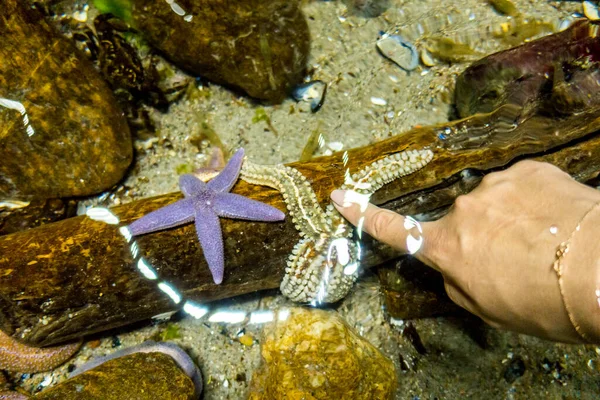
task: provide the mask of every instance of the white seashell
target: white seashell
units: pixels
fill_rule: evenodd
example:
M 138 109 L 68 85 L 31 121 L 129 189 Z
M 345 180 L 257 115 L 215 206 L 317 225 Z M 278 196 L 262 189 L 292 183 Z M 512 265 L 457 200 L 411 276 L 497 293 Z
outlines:
M 402 68 L 408 71 L 414 70 L 418 66 L 419 58 L 416 47 L 411 43 L 404 40 L 398 35 L 390 35 L 386 33 L 382 33 L 380 39 L 376 42 L 377 47 L 381 54 L 395 63 Z
M 594 2 L 587 0 L 582 2 L 583 10 L 586 17 L 591 20 L 599 20 L 600 18 L 600 14 L 598 9 L 598 5 Z
M 385 99 L 377 97 L 371 97 L 371 103 L 375 105 L 383 106 L 387 105 L 387 101 Z
M 433 57 L 430 52 L 425 49 L 422 49 L 420 53 L 420 58 L 422 63 L 426 66 L 431 67 L 435 65 L 436 63 L 435 59 Z
M 184 9 L 177 3 L 173 1 L 173 2 L 170 3 L 171 8 L 173 12 L 180 16 L 184 16 L 186 13 Z

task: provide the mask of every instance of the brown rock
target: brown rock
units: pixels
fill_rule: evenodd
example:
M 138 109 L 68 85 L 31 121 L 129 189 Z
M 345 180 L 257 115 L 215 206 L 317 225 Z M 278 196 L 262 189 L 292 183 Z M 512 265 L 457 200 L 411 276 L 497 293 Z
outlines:
M 161 0 L 132 0 L 133 8 L 132 13 L 134 26 L 142 32 L 149 42 L 162 51 L 179 66 L 189 71 L 219 83 L 243 90 L 253 97 L 275 101 L 281 101 L 293 86 L 302 81 L 309 50 L 309 34 L 308 27 L 297 0 L 245 0 L 241 1 L 208 0 L 202 1 L 180 0 L 176 2 L 186 14 L 181 16 L 176 13 Z
M 0 199 L 11 198 L 25 199 L 76 196 L 97 193 L 113 185 L 122 177 L 132 158 L 132 146 L 128 127 L 122 112 L 116 105 L 112 93 L 88 60 L 83 57 L 68 40 L 64 38 L 45 22 L 38 11 L 27 6 L 25 2 L 14 0 L 2 0 L 0 15 L 0 84 L 2 99 L 0 105 Z
M 49 400 L 53 399 L 68 400 L 153 400 L 157 399 L 166 400 L 189 400 L 194 399 L 194 386 L 191 380 L 176 364 L 170 356 L 162 353 L 135 353 L 130 355 L 108 361 L 89 371 L 68 380 L 33 397 L 37 400 Z
M 265 328 L 265 339 L 262 345 L 263 364 L 252 378 L 249 400 L 268 399 L 344 399 L 348 400 L 392 399 L 397 385 L 394 364 L 368 342 L 348 327 L 336 312 L 303 308 L 292 308 L 288 318 L 282 320 L 280 311 L 275 323 Z

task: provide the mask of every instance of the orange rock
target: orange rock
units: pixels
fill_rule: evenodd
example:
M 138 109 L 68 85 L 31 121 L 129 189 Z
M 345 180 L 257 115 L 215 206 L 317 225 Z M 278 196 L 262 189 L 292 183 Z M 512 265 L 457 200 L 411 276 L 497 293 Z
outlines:
M 265 336 L 262 348 L 263 363 L 252 379 L 249 400 L 265 399 L 308 400 L 343 398 L 348 400 L 383 399 L 392 399 L 397 385 L 395 368 L 392 362 L 368 342 L 349 327 L 337 313 L 317 309 L 295 308 L 290 310 L 288 318 L 283 320 L 281 312 L 275 322 L 265 328 Z

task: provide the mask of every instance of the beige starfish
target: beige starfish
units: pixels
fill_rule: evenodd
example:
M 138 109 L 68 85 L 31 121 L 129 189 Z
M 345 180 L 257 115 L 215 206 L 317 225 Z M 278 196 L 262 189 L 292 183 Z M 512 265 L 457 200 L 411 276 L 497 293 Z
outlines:
M 330 203 L 324 211 L 319 204 L 316 195 L 307 179 L 296 169 L 282 165 L 271 166 L 259 165 L 245 161 L 241 171 L 241 178 L 249 183 L 273 187 L 281 192 L 293 221 L 300 234 L 301 238 L 292 251 L 280 288 L 283 294 L 292 300 L 300 302 L 335 302 L 345 297 L 358 277 L 360 253 L 360 246 L 351 239 L 352 228 Z M 364 196 L 369 196 L 384 185 L 395 179 L 417 171 L 431 161 L 434 153 L 430 150 L 410 150 L 390 155 L 370 165 L 347 179 L 341 189 L 352 190 Z

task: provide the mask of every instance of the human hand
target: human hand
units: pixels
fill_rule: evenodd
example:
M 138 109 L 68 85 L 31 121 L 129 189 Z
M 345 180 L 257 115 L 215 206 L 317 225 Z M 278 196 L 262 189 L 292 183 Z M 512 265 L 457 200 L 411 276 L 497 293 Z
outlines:
M 577 182 L 568 175 L 550 164 L 531 161 L 522 161 L 504 171 L 487 174 L 477 188 L 467 195 L 459 196 L 447 215 L 436 221 L 422 223 L 423 246 L 414 256 L 442 273 L 449 297 L 460 306 L 477 315 L 492 326 L 566 342 L 581 342 L 580 337 L 573 326 L 563 303 L 556 273 L 553 268 L 558 245 L 569 238 L 584 214 L 600 200 L 600 192 Z M 363 230 L 378 240 L 406 252 L 406 239 L 409 233 L 404 227 L 404 216 L 369 204 L 363 214 L 358 205 L 348 203 L 344 191 L 334 191 L 331 197 L 340 213 L 354 225 L 364 215 Z M 600 228 L 593 227 L 597 231 L 585 233 L 599 238 Z M 594 264 L 594 260 L 579 256 L 577 260 Z

